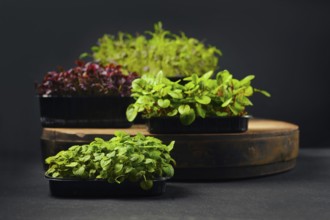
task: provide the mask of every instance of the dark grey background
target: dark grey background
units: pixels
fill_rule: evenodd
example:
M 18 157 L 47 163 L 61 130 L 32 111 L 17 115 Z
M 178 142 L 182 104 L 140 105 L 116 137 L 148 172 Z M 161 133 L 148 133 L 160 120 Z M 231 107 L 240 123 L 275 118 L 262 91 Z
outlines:
M 60 66 L 70 68 L 75 60 L 81 53 L 89 50 L 103 34 L 121 31 L 134 33 L 152 29 L 155 22 L 162 21 L 165 28 L 174 32 L 183 31 L 189 36 L 200 39 L 221 49 L 224 55 L 220 60 L 221 69 L 227 68 L 239 78 L 247 74 L 256 74 L 254 86 L 268 90 L 272 95 L 271 99 L 258 95 L 253 99 L 255 106 L 249 111 L 253 116 L 282 120 L 298 124 L 301 130 L 301 147 L 329 147 L 330 122 L 329 109 L 330 93 L 328 72 L 330 47 L 330 8 L 327 1 L 315 0 L 271 0 L 259 1 L 255 0 L 181 1 L 176 0 L 158 1 L 153 0 L 135 1 L 65 0 L 50 1 L 38 0 L 31 1 L 7 0 L 0 0 L 0 54 L 1 58 L 0 101 L 0 121 L 1 151 L 7 154 L 18 152 L 39 154 L 39 137 L 41 132 L 38 105 L 34 90 L 34 81 L 40 81 L 45 73 Z
M 326 0 L 207 0 L 199 1 L 171 0 L 163 1 L 151 0 L 119 1 L 105 0 L 59 0 L 55 1 L 37 0 L 0 0 L 0 182 L 0 219 L 205 219 L 329 219 L 329 190 L 330 126 L 329 105 L 330 100 L 329 75 L 328 71 L 330 52 L 330 7 Z M 153 24 L 158 21 L 163 21 L 164 26 L 174 32 L 183 31 L 189 36 L 201 39 L 221 49 L 224 55 L 220 61 L 221 69 L 227 68 L 239 78 L 252 73 L 256 75 L 254 86 L 268 90 L 272 95 L 271 100 L 261 96 L 254 97 L 255 107 L 249 111 L 254 116 L 287 121 L 298 124 L 301 130 L 301 146 L 309 149 L 301 149 L 295 170 L 287 173 L 268 177 L 237 181 L 223 182 L 180 183 L 170 182 L 166 194 L 158 198 L 126 199 L 57 199 L 49 196 L 48 185 L 44 179 L 41 163 L 39 139 L 41 131 L 38 104 L 34 90 L 34 81 L 40 81 L 45 73 L 60 66 L 70 68 L 79 54 L 86 51 L 105 33 L 115 33 L 120 30 L 133 33 L 152 29 Z

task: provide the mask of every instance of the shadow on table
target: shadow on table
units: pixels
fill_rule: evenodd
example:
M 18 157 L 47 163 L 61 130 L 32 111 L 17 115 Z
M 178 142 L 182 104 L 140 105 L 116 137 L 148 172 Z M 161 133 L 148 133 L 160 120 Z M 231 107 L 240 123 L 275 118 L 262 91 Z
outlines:
M 166 187 L 166 191 L 161 195 L 149 195 L 145 196 L 137 195 L 129 196 L 131 195 L 117 195 L 113 196 L 109 195 L 105 196 L 56 196 L 48 195 L 51 197 L 56 199 L 75 200 L 89 200 L 100 199 L 107 200 L 111 199 L 122 200 L 169 200 L 184 198 L 185 198 L 190 196 L 192 192 L 186 187 L 178 185 L 179 184 L 173 184 L 169 183 Z
M 302 184 L 313 181 L 318 182 L 330 182 L 330 150 L 323 151 L 325 150 L 309 149 L 311 150 L 303 150 L 299 155 L 295 169 L 281 173 L 258 177 L 230 180 L 222 180 L 218 181 L 214 180 L 200 181 L 175 181 L 171 180 L 167 183 L 166 192 L 159 196 L 127 196 L 123 197 L 121 196 L 113 197 L 109 196 L 105 197 L 88 197 L 64 198 L 67 199 L 96 199 L 94 198 L 103 199 L 130 200 L 157 201 L 155 200 L 167 200 L 180 199 L 198 195 L 201 189 L 209 186 L 212 188 L 224 187 L 228 182 L 232 186 L 236 186 L 241 187 L 245 184 L 249 185 L 254 183 L 261 184 L 265 184 L 269 186 L 281 184 L 293 184 L 300 183 Z

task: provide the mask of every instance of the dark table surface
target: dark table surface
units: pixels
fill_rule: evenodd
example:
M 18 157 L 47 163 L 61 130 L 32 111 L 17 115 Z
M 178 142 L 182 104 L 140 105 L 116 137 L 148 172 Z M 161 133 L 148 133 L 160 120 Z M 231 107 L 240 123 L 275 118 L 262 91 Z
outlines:
M 301 149 L 296 168 L 289 172 L 265 177 L 234 181 L 185 183 L 181 182 L 169 182 L 166 193 L 159 197 L 135 198 L 100 198 L 96 199 L 78 198 L 63 199 L 51 197 L 49 193 L 48 184 L 44 178 L 40 159 L 23 154 L 15 155 L 7 153 L 0 154 L 0 170 L 1 174 L 0 189 L 0 219 L 77 219 L 81 220 L 90 219 L 209 219 L 330 219 L 330 149 Z

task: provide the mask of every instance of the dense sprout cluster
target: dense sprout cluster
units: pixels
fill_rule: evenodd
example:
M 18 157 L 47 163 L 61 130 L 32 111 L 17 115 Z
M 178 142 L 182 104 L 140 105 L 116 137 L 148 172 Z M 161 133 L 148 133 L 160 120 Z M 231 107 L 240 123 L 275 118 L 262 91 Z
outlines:
M 221 54 L 220 50 L 213 46 L 209 46 L 194 38 L 188 37 L 183 33 L 179 35 L 174 34 L 162 28 L 161 22 L 155 24 L 154 31 L 148 31 L 143 35 L 138 35 L 134 36 L 127 33 L 119 33 L 117 36 L 113 35 L 105 35 L 98 40 L 98 45 L 92 47 L 92 55 L 93 59 L 104 64 L 113 63 L 122 65 L 125 71 L 135 71 L 142 75 L 147 74 L 155 75 L 161 70 L 165 73 L 167 77 L 177 77 L 188 76 L 192 74 L 201 75 L 207 71 L 216 69 L 218 64 L 218 58 Z M 88 56 L 88 53 L 83 53 L 82 57 Z
M 211 78 L 213 71 L 206 73 L 200 77 L 195 74 L 189 77 L 184 78 L 184 84 L 180 85 L 180 81 L 174 82 L 164 77 L 162 72 L 159 72 L 156 77 L 144 76 L 135 80 L 132 85 L 132 96 L 136 101 L 127 108 L 126 115 L 128 120 L 133 121 L 139 112 L 146 118 L 155 117 L 179 117 L 183 125 L 188 125 L 194 122 L 196 117 L 204 118 L 211 116 L 221 117 L 236 116 L 242 116 L 247 114 L 245 107 L 253 105 L 249 98 L 256 92 L 262 93 L 266 96 L 270 96 L 269 92 L 251 87 L 251 82 L 254 78 L 254 75 L 249 75 L 241 80 L 235 79 L 229 71 L 225 70 L 216 74 L 215 79 Z
M 76 66 L 68 70 L 54 71 L 48 72 L 41 83 L 36 85 L 37 92 L 39 96 L 47 97 L 70 96 L 130 96 L 132 81 L 138 77 L 138 73 L 132 73 L 124 74 L 121 70 L 121 66 L 112 64 L 103 65 L 93 62 L 85 63 L 81 61 L 77 61 Z
M 56 178 L 91 179 L 101 179 L 106 180 L 111 183 L 121 183 L 124 181 L 139 182 L 142 189 L 150 189 L 153 185 L 153 180 L 163 177 L 172 177 L 174 173 L 173 165 L 175 165 L 175 160 L 169 155 L 174 145 L 174 140 L 168 145 L 163 144 L 162 141 L 156 138 L 139 134 L 132 136 L 124 132 L 117 131 L 114 137 L 108 141 L 98 138 L 89 144 L 72 146 L 67 150 L 62 151 L 55 155 L 47 158 L 45 161 L 49 166 L 46 175 Z

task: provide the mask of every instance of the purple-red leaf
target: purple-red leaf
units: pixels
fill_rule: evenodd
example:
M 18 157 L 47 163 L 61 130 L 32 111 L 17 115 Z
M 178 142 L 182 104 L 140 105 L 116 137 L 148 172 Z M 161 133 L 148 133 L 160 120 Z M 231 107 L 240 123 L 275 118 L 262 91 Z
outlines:
M 85 63 L 82 61 L 76 61 L 76 66 L 68 70 L 61 69 L 58 72 L 54 71 L 48 72 L 41 83 L 36 86 L 37 91 L 40 96 L 130 96 L 132 81 L 138 77 L 138 74 L 134 73 L 130 73 L 126 75 L 121 72 L 121 66 L 112 64 L 104 66 L 94 62 Z

